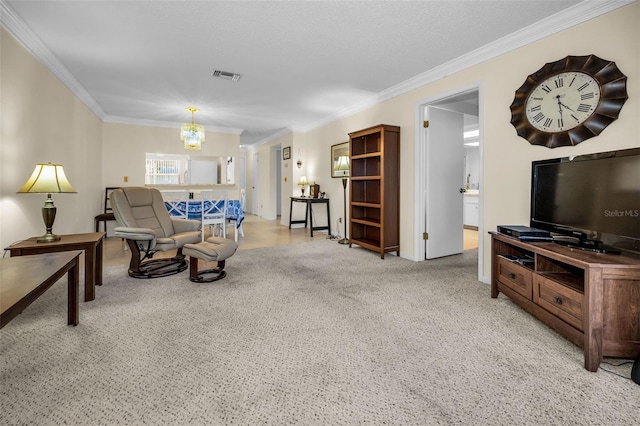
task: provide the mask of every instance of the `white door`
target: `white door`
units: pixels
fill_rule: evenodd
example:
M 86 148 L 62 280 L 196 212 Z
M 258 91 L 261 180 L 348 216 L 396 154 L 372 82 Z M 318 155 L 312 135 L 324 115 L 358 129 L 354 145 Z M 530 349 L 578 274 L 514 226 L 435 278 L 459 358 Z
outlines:
M 239 189 L 244 189 L 246 192 L 246 158 L 244 157 L 239 157 L 238 160 L 238 165 L 239 185 Z
M 426 153 L 426 192 L 425 196 L 426 204 L 426 231 L 428 235 L 426 242 L 426 260 L 455 254 L 463 253 L 463 195 L 460 191 L 461 187 L 461 180 L 464 173 L 464 145 L 463 141 L 464 123 L 463 114 L 428 106 L 426 110 L 426 118 L 430 125 L 425 129 Z
M 276 217 L 281 217 L 281 212 L 282 198 L 281 200 L 282 192 L 282 150 L 277 150 L 275 157 L 275 162 L 276 184 L 276 196 L 275 200 L 276 212 Z
M 253 184 L 251 189 L 252 203 L 252 214 L 259 216 L 258 205 L 259 207 L 259 172 L 260 174 L 259 165 L 259 154 L 254 152 L 253 159 Z

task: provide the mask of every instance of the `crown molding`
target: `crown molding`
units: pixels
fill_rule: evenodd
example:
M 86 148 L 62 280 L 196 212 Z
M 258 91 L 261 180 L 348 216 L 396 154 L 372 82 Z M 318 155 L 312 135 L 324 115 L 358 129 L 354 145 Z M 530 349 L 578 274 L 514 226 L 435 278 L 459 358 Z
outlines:
M 101 107 L 97 104 L 93 98 L 44 44 L 20 18 L 15 13 L 6 3 L 4 0 L 0 0 L 0 22 L 4 27 L 10 33 L 29 51 L 55 76 L 77 97 L 103 121 L 105 117 L 105 114 Z
M 339 119 L 344 118 L 388 100 L 456 73 L 532 43 L 580 24 L 604 14 L 633 3 L 638 0 L 621 0 L 605 1 L 585 0 L 578 4 L 555 14 L 545 19 L 501 38 L 491 43 L 391 87 L 376 94 L 360 102 L 343 109 L 311 124 L 297 129 L 306 132 L 328 124 Z
M 182 123 L 168 122 L 107 115 L 89 93 L 22 20 L 18 17 L 10 6 L 4 0 L 0 0 L 0 23 L 11 34 L 30 52 L 102 121 L 108 123 L 126 124 L 170 128 L 180 128 Z M 226 133 L 240 134 L 244 129 L 218 127 L 205 125 L 205 130 Z
M 278 138 L 286 135 L 293 132 L 291 128 L 283 128 L 278 131 L 252 144 L 245 148 L 245 149 L 249 149 L 257 147 L 268 143 Z
M 537 41 L 632 3 L 638 0 L 621 0 L 605 1 L 585 0 L 578 4 L 455 59 L 402 82 L 306 126 L 296 126 L 293 131 L 306 132 L 354 114 L 390 99 L 501 55 Z M 107 116 L 93 98 L 41 41 L 20 19 L 4 0 L 0 0 L 0 23 L 76 96 L 104 122 L 161 127 L 179 127 L 180 123 L 165 122 L 114 116 Z M 254 144 L 261 145 L 292 131 L 292 129 L 284 129 Z M 243 129 L 213 127 L 204 126 L 207 130 L 230 133 L 241 133 Z

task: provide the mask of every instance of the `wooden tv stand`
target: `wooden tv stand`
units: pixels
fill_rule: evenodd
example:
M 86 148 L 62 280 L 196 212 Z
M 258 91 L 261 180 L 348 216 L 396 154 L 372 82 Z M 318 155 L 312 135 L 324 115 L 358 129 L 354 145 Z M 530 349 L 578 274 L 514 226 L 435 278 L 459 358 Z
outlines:
M 599 254 L 566 247 L 550 242 L 524 242 L 512 237 L 492 232 L 492 266 L 491 297 L 496 299 L 501 291 L 515 303 L 578 346 L 583 348 L 586 369 L 593 372 L 597 370 L 604 356 L 634 359 L 640 352 L 640 257 L 625 255 Z M 505 259 L 509 254 L 519 258 L 528 257 L 534 261 L 522 262 Z

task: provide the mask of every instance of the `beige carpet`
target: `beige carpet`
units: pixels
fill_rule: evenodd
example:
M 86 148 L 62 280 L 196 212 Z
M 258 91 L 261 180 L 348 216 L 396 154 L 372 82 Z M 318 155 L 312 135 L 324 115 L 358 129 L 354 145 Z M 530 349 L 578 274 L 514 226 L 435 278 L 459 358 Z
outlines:
M 81 303 L 80 324 L 75 328 L 66 326 L 66 289 L 60 282 L 0 331 L 0 423 L 49 425 L 182 424 L 350 425 L 367 424 L 419 425 L 457 424 L 492 425 L 636 425 L 640 414 L 640 387 L 628 379 L 603 371 L 590 373 L 583 369 L 583 352 L 504 298 L 491 299 L 488 286 L 476 281 L 476 252 L 418 264 L 389 255 L 382 261 L 375 253 L 325 240 L 239 252 L 227 262 L 228 278 L 213 284 L 193 284 L 186 274 L 154 280 L 135 280 L 127 277 L 124 266 L 108 267 L 94 302 Z M 618 369 L 626 377 L 631 366 Z

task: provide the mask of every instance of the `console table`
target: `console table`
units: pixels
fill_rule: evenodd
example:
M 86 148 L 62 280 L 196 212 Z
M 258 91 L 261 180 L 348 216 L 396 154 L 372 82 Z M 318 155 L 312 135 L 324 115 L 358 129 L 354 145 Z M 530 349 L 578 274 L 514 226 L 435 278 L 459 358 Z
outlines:
M 62 235 L 59 241 L 44 243 L 37 243 L 37 237 L 33 237 L 10 246 L 4 249 L 10 251 L 10 257 L 29 255 L 59 252 L 78 250 L 83 250 L 85 253 L 84 270 L 85 278 L 85 294 L 84 301 L 90 301 L 95 299 L 95 285 L 102 285 L 103 259 L 103 241 L 106 234 L 103 232 L 96 232 L 94 233 L 74 234 Z
M 304 223 L 306 229 L 308 222 L 309 224 L 310 232 L 310 236 L 313 237 L 313 230 L 328 230 L 329 236 L 331 233 L 331 227 L 329 198 L 294 197 L 292 195 L 290 204 L 289 230 L 292 224 L 297 224 Z M 313 226 L 313 218 L 312 205 L 314 204 L 326 204 L 327 212 L 327 226 Z M 293 203 L 295 202 L 306 203 L 304 220 L 292 220 Z
M 634 359 L 640 352 L 640 257 L 625 255 L 599 254 L 566 247 L 550 242 L 524 242 L 512 237 L 492 232 L 492 262 L 491 297 L 496 299 L 501 291 L 518 305 L 557 332 L 584 350 L 584 368 L 596 372 L 604 356 L 629 358 Z
M 2 278 L 0 282 L 0 328 L 2 328 L 25 309 L 55 283 L 67 273 L 68 277 L 68 324 L 76 326 L 79 322 L 79 257 L 82 251 L 69 251 L 71 252 L 36 255 L 25 257 L 0 259 L 0 273 Z

